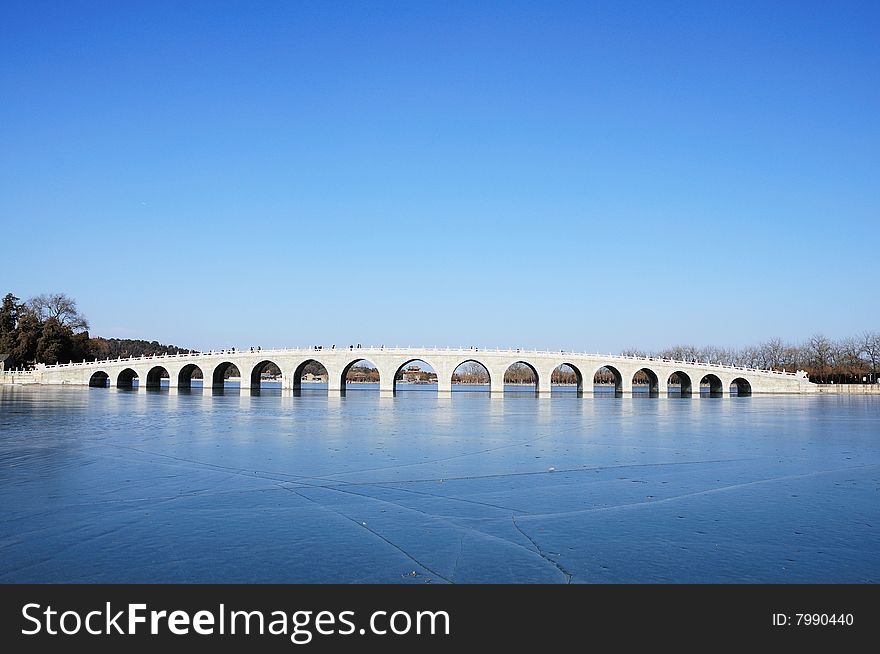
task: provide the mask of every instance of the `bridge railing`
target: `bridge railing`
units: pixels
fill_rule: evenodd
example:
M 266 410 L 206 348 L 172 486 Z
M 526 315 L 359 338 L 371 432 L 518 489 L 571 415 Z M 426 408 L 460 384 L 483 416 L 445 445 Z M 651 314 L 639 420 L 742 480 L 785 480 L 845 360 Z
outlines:
M 321 346 L 311 346 L 298 348 L 244 349 L 234 348 L 186 353 L 162 354 L 109 358 L 100 360 L 51 364 L 37 364 L 37 369 L 44 370 L 84 367 L 96 367 L 110 363 L 134 363 L 148 361 L 187 358 L 217 357 L 223 355 L 257 355 L 269 357 L 274 355 L 293 354 L 306 355 L 326 352 L 379 353 L 406 354 L 432 352 L 465 355 L 480 353 L 490 353 L 512 355 L 558 356 L 565 355 L 572 357 L 588 357 L 614 361 L 652 362 L 666 364 L 705 367 L 736 371 L 778 375 L 786 377 L 794 377 L 798 374 L 793 372 L 743 367 L 697 360 L 687 361 L 660 357 L 625 355 L 594 352 L 578 352 L 562 350 L 543 350 L 518 348 L 444 347 L 425 347 L 419 348 L 395 346 L 391 347 L 379 346 L 328 348 Z

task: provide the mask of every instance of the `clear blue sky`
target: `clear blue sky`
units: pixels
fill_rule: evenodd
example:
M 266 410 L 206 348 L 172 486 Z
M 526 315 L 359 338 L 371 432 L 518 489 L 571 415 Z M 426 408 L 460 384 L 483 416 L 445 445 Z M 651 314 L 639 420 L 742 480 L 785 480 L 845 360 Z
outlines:
M 0 290 L 24 297 L 59 290 L 76 298 L 97 335 L 146 338 L 192 347 L 378 344 L 497 345 L 614 351 L 631 346 L 653 348 L 675 343 L 742 345 L 778 335 L 793 342 L 820 331 L 834 337 L 880 328 L 880 226 L 880 2 L 559 2 L 7 2 L 0 4 L 0 208 L 4 254 Z

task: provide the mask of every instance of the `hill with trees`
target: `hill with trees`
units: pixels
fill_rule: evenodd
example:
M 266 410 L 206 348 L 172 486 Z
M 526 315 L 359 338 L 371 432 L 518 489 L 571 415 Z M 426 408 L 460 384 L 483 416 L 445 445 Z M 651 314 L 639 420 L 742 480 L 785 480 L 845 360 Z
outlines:
M 187 353 L 191 350 L 147 340 L 90 337 L 88 320 L 78 309 L 75 300 L 62 293 L 38 295 L 22 303 L 13 293 L 6 293 L 0 306 L 0 354 L 11 357 L 17 367 L 25 368 L 37 363 L 49 364 L 98 359 L 168 353 Z

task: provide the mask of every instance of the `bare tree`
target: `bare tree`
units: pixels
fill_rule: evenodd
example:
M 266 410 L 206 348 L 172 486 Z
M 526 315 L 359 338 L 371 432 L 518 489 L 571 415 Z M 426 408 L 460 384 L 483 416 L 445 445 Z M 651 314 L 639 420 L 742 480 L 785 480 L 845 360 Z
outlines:
M 487 370 L 481 364 L 474 361 L 469 361 L 461 364 L 453 373 L 452 379 L 456 383 L 487 384 L 490 380 Z
M 660 357 L 683 361 L 691 361 L 698 358 L 699 353 L 698 348 L 691 345 L 675 345 L 660 352 Z
M 861 338 L 861 346 L 867 360 L 870 365 L 872 374 L 875 380 L 877 379 L 878 369 L 878 364 L 880 364 L 880 332 L 865 331 Z
M 731 365 L 735 365 L 754 368 L 767 368 L 767 358 L 761 346 L 747 346 L 733 353 L 732 357 Z
M 697 360 L 704 361 L 708 361 L 714 363 L 720 363 L 726 365 L 734 365 L 738 363 L 742 353 L 730 349 L 712 346 L 702 348 L 698 353 Z M 742 364 L 745 365 L 753 365 L 751 364 Z
M 836 368 L 846 375 L 846 381 L 849 383 L 860 381 L 861 377 L 868 371 L 868 364 L 862 356 L 864 352 L 861 339 L 850 337 L 840 340 L 837 344 L 837 350 L 835 358 Z
M 534 373 L 531 367 L 523 363 L 515 363 L 510 365 L 504 375 L 504 383 L 515 384 L 532 384 L 536 383 Z
M 80 313 L 75 300 L 63 293 L 40 294 L 28 300 L 27 306 L 38 317 L 41 322 L 54 318 L 64 327 L 68 327 L 75 332 L 88 330 L 89 324 L 85 316 Z
M 786 346 L 780 338 L 774 338 L 758 346 L 758 351 L 759 367 L 766 369 L 781 369 L 784 365 Z
M 827 381 L 827 377 L 834 362 L 835 346 L 826 336 L 819 334 L 811 336 L 805 346 L 810 367 L 812 367 L 815 374 L 823 379 L 823 381 Z
M 551 384 L 577 384 L 577 374 L 573 368 L 567 364 L 561 364 L 552 371 L 551 376 Z
M 795 345 L 790 345 L 785 348 L 783 367 L 789 370 L 797 370 L 803 368 L 806 364 L 806 358 L 805 353 L 802 348 Z
M 595 371 L 592 383 L 593 385 L 600 384 L 615 384 L 617 380 L 617 376 L 615 374 L 610 368 L 604 366 Z

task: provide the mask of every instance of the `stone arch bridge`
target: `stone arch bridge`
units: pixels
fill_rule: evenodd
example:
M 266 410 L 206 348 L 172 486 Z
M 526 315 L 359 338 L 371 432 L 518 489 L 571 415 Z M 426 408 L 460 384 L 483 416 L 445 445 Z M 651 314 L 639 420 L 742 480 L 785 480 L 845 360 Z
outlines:
M 628 395 L 637 387 L 665 397 L 671 388 L 697 398 L 702 390 L 715 395 L 765 393 L 811 393 L 817 389 L 801 370 L 795 373 L 726 366 L 714 363 L 560 351 L 538 351 L 514 349 L 467 349 L 359 347 L 331 348 L 304 348 L 260 350 L 227 350 L 171 355 L 162 355 L 51 365 L 39 365 L 32 371 L 2 374 L 4 383 L 131 387 L 136 377 L 141 390 L 164 387 L 164 379 L 171 389 L 189 388 L 194 378 L 203 377 L 205 387 L 222 388 L 232 365 L 240 372 L 242 393 L 259 387 L 263 371 L 272 363 L 281 371 L 281 388 L 295 391 L 301 388 L 303 369 L 311 362 L 321 363 L 328 373 L 328 395 L 345 394 L 347 373 L 356 363 L 369 362 L 379 371 L 379 393 L 386 397 L 395 393 L 399 373 L 414 362 L 428 363 L 437 373 L 437 390 L 440 395 L 451 392 L 453 372 L 463 363 L 479 363 L 488 372 L 490 392 L 500 396 L 504 391 L 504 376 L 510 365 L 521 364 L 529 367 L 537 381 L 535 388 L 538 396 L 550 396 L 552 371 L 562 364 L 567 365 L 575 372 L 579 395 L 592 396 L 594 374 L 602 369 L 619 394 Z

